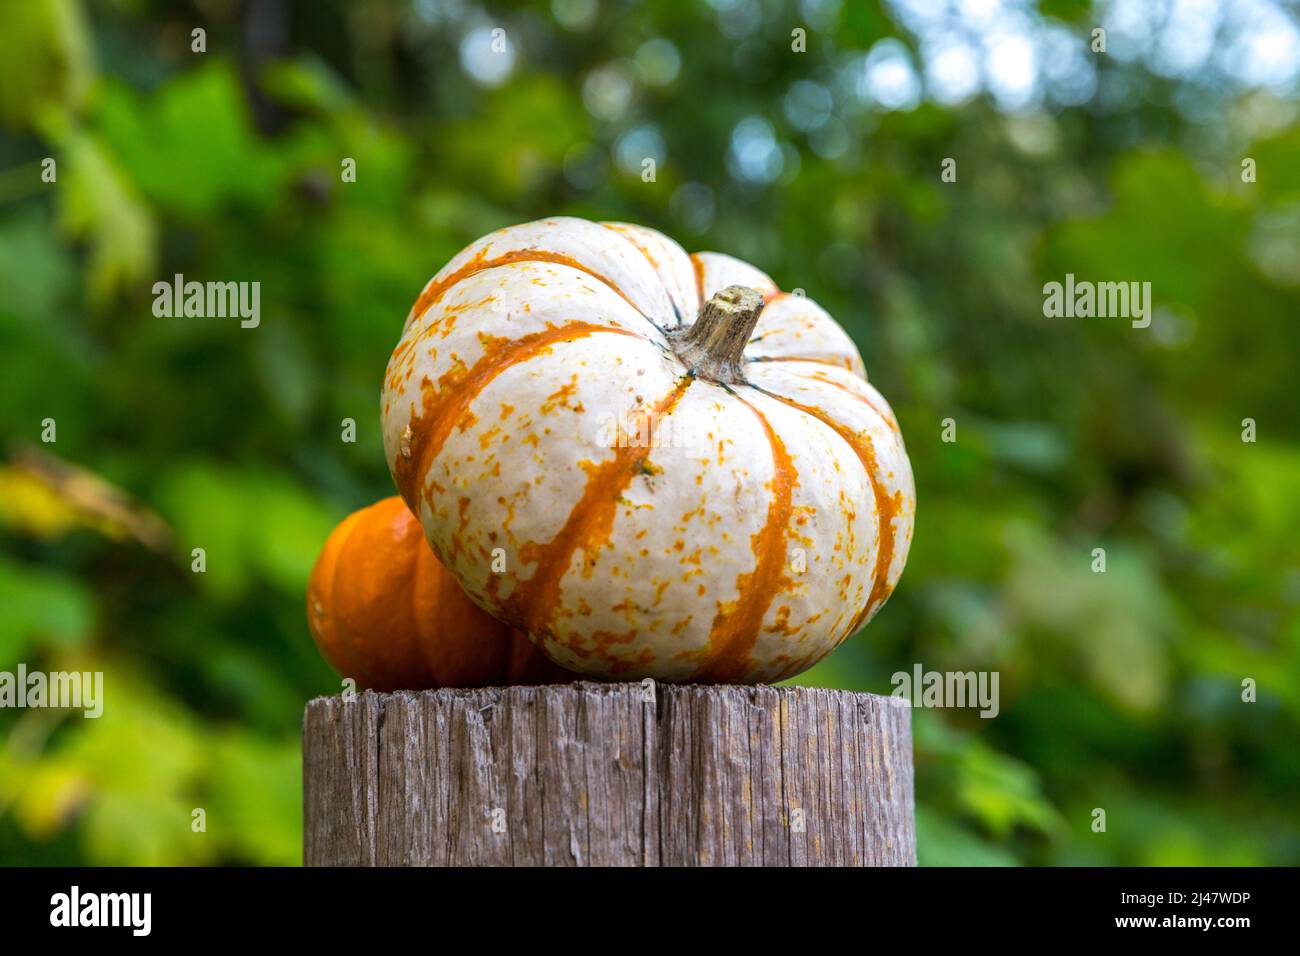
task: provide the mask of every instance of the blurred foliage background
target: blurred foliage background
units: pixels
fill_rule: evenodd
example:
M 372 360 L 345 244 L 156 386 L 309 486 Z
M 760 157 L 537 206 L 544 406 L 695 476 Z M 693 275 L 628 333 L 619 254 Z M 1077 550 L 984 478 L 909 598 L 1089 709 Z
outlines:
M 340 688 L 309 640 L 302 603 L 307 573 L 330 527 L 347 512 L 392 492 L 377 431 L 380 378 L 406 312 L 425 280 L 467 241 L 500 226 L 557 213 L 647 223 L 694 249 L 727 250 L 819 300 L 851 331 L 907 435 L 920 497 L 915 542 L 902 585 L 871 627 L 798 682 L 890 693 L 896 670 L 999 670 L 1002 712 L 914 710 L 920 859 L 923 864 L 1295 864 L 1300 862 L 1300 403 L 1296 387 L 1300 337 L 1300 10 L 1284 2 L 740 0 L 573 0 L 520 4 L 443 0 L 27 0 L 6 5 L 0 39 L 0 669 L 104 670 L 106 707 L 99 721 L 61 710 L 0 710 L 0 860 L 6 863 L 296 863 L 300 857 L 299 727 L 304 700 Z M 151 285 L 178 272 L 190 279 L 261 282 L 262 323 L 153 316 Z M 1042 285 L 1069 272 L 1084 280 L 1152 282 L 1154 321 L 1044 318 Z M 190 550 L 206 548 L 207 573 L 191 573 Z M 194 807 L 207 810 L 207 832 L 191 832 Z M 357 442 L 341 441 L 343 419 L 356 419 Z M 1258 682 L 1258 701 L 1242 702 L 1243 679 Z M 1095 547 L 1107 549 L 1107 572 L 1092 572 Z M 1106 28 L 1106 53 L 1091 50 L 1095 26 Z M 1091 831 L 1095 807 L 1107 811 L 1106 833 Z M 956 159 L 956 182 L 940 180 L 944 159 Z M 1242 441 L 1244 418 L 1257 422 L 1258 441 Z

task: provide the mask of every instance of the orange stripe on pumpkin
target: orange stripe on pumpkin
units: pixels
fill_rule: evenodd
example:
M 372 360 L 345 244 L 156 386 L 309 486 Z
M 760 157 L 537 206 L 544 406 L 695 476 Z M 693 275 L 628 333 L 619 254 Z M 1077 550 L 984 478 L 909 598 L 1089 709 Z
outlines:
M 886 600 L 892 589 L 887 580 L 894 553 L 894 535 L 892 525 L 902 505 L 902 492 L 887 493 L 878 477 L 879 466 L 870 436 L 865 432 L 856 432 L 831 418 L 825 411 L 770 392 L 764 392 L 768 395 L 821 421 L 837 433 L 854 451 L 865 470 L 875 498 L 879 523 L 876 563 L 871 591 L 864 607 L 854 619 L 844 638 L 852 635 L 862 624 L 873 610 Z
M 521 549 L 520 558 L 527 563 L 537 563 L 533 577 L 519 584 L 506 603 L 505 617 L 535 635 L 544 634 L 553 617 L 559 601 L 562 580 L 569 569 L 574 555 L 580 548 L 587 558 L 588 570 L 594 563 L 597 552 L 610 539 L 621 496 L 642 468 L 654 445 L 653 439 L 663 418 L 670 414 L 695 378 L 688 375 L 680 379 L 673 389 L 653 406 L 639 415 L 634 435 L 649 435 L 644 445 L 629 445 L 616 448 L 613 458 L 598 464 L 583 463 L 588 476 L 582 496 L 572 509 L 563 527 L 551 541 L 543 545 L 530 544 Z
M 439 378 L 436 385 L 426 377 L 422 383 L 422 409 L 414 409 L 397 454 L 393 476 L 398 489 L 412 511 L 418 514 L 419 493 L 429 467 L 456 425 L 467 412 L 471 403 L 495 378 L 509 368 L 547 352 L 553 345 L 577 340 L 598 332 L 636 336 L 628 330 L 582 322 L 573 322 L 526 335 L 514 340 L 484 336 L 484 353 L 471 368 L 459 364 Z
M 659 264 L 648 248 L 641 243 L 640 237 L 635 228 L 625 228 L 617 224 L 602 222 L 601 226 L 621 237 L 633 245 L 654 270 L 658 273 Z
M 420 316 L 455 284 L 480 272 L 503 265 L 525 262 L 546 262 L 565 265 L 578 270 L 605 284 L 636 309 L 638 313 L 644 315 L 638 307 L 615 282 L 591 269 L 572 257 L 564 254 L 532 249 L 510 251 L 488 259 L 482 252 L 443 279 L 432 282 L 423 290 L 411 310 L 408 319 Z
M 757 641 L 766 613 L 776 596 L 790 582 L 783 572 L 786 563 L 788 527 L 793 510 L 793 488 L 797 481 L 797 473 L 784 444 L 764 415 L 753 405 L 740 399 L 758 418 L 769 442 L 773 460 L 772 497 L 764 527 L 752 537 L 752 546 L 756 559 L 754 570 L 738 576 L 738 599 L 725 610 L 721 604 L 713 622 L 709 639 L 709 662 L 696 673 L 695 679 L 706 682 L 724 682 L 742 678 L 748 669 L 749 657 Z
M 689 258 L 693 267 L 694 274 L 699 305 L 702 309 L 705 301 L 704 286 L 704 263 L 701 257 L 695 253 L 690 253 Z

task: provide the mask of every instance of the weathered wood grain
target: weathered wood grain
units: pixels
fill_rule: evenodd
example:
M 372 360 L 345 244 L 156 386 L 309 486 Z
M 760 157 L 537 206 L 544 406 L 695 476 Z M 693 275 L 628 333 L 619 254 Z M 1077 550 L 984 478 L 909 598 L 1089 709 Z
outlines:
M 817 688 L 575 683 L 564 685 L 357 695 L 351 702 L 333 696 L 310 701 L 304 717 L 304 860 L 307 865 L 571 866 L 644 865 L 915 865 L 910 709 L 901 699 Z

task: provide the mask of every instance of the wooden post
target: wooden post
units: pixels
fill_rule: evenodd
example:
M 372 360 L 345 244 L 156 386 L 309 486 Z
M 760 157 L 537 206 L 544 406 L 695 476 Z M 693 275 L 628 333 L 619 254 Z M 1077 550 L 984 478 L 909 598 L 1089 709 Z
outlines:
M 307 705 L 304 722 L 304 856 L 306 865 L 915 865 L 910 707 L 899 698 L 803 687 L 662 685 L 646 682 L 393 693 L 317 698 Z

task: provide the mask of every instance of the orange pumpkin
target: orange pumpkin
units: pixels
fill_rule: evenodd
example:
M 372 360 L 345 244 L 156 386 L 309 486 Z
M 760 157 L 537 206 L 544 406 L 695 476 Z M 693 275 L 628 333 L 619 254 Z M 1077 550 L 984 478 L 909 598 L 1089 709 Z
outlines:
M 502 624 L 474 605 L 429 548 L 420 525 L 399 497 L 390 497 L 347 516 L 330 534 L 311 574 L 307 594 L 308 625 L 323 656 L 343 676 L 355 679 L 359 686 L 382 690 L 544 683 L 572 679 L 572 675 L 547 660 L 522 633 Z

